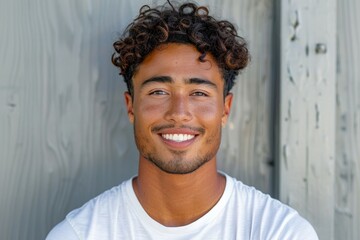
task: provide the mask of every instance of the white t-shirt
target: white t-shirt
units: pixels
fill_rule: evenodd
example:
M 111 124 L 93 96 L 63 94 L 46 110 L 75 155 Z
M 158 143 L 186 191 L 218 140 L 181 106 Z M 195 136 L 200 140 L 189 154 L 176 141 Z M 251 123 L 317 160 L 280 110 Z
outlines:
M 297 239 L 306 240 L 319 239 L 311 225 L 294 210 L 289 207 L 251 187 L 245 185 L 235 179 L 225 174 L 226 178 L 226 185 L 223 195 L 215 206 L 207 213 L 199 219 L 187 225 L 178 227 L 167 227 L 153 220 L 143 209 L 134 192 L 131 179 L 105 192 L 88 202 L 84 206 L 69 213 L 64 221 L 58 224 L 47 236 L 47 240 L 63 240 L 82 239 L 97 240 L 134 239 L 138 240 L 145 239 L 163 240 L 194 239 L 218 240 L 245 239 L 253 239 L 257 240 L 266 239 Z

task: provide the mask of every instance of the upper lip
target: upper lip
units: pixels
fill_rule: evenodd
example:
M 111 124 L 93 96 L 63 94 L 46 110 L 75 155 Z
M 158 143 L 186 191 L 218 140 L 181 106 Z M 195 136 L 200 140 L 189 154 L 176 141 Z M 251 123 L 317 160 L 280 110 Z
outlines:
M 182 134 L 195 135 L 199 135 L 200 133 L 201 132 L 192 129 L 186 128 L 166 128 L 168 129 L 164 129 L 158 132 L 158 134 Z
M 183 134 L 194 135 L 198 135 L 205 132 L 203 128 L 187 126 L 183 126 L 177 127 L 169 125 L 168 126 L 164 125 L 165 126 L 157 126 L 153 128 L 153 132 L 157 134 Z

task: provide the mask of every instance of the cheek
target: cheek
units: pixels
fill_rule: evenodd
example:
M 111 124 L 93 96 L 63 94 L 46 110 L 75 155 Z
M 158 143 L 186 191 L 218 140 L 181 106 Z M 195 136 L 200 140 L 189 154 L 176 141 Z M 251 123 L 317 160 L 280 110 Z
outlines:
M 200 102 L 193 101 L 189 100 L 187 110 L 195 117 L 200 121 L 204 121 L 204 124 L 216 124 L 221 123 L 221 119 L 223 114 L 223 103 L 218 101 Z M 165 101 L 159 101 L 159 98 L 155 101 L 147 99 L 140 101 L 135 105 L 139 107 L 136 110 L 136 118 L 141 118 L 142 121 L 149 122 L 154 119 L 164 116 L 171 106 L 169 105 L 170 101 L 169 100 Z
M 152 102 L 147 101 L 143 101 L 145 102 L 142 102 L 140 106 L 141 106 L 140 109 L 139 109 L 142 114 L 148 114 L 153 115 L 159 112 L 165 111 L 164 110 L 166 106 L 163 104 L 155 103 L 151 101 Z
M 140 117 L 145 121 L 150 122 L 150 120 L 154 118 L 158 118 L 160 116 L 165 112 L 166 108 L 166 104 L 162 103 L 158 103 L 160 102 L 158 101 L 145 100 L 140 102 L 136 105 L 140 107 L 138 107 L 136 112 L 137 112 L 138 117 Z
M 220 120 L 221 120 L 223 108 L 223 106 L 217 103 L 213 102 L 213 103 L 199 105 L 195 107 L 195 109 L 193 112 L 197 114 L 199 117 L 200 118 L 207 121 L 208 122 L 214 122 L 214 123 Z

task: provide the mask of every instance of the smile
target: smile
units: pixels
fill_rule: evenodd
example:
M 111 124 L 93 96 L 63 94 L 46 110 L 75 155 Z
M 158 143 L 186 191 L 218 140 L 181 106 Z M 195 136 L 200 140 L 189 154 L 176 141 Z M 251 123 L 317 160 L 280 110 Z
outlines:
M 169 140 L 177 142 L 182 142 L 190 140 L 194 138 L 195 136 L 196 135 L 186 134 L 162 134 L 161 137 L 167 140 Z

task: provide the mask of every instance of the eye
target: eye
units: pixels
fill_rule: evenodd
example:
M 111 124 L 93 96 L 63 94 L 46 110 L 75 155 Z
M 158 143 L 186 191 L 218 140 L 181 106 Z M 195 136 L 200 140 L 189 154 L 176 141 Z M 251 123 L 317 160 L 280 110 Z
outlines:
M 191 92 L 191 96 L 201 96 L 205 97 L 209 95 L 208 94 L 204 92 L 200 91 L 196 91 L 192 93 Z
M 166 92 L 162 90 L 156 90 L 152 91 L 148 94 L 151 95 L 167 95 L 167 92 Z

